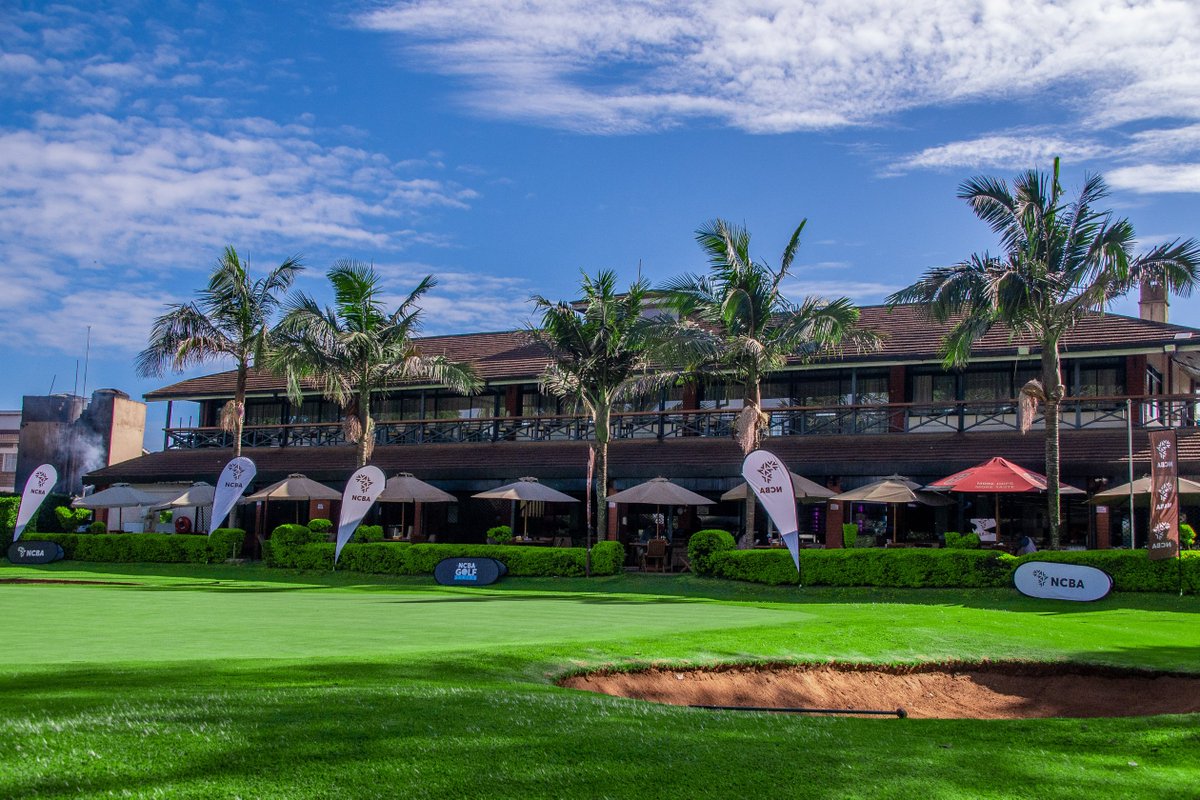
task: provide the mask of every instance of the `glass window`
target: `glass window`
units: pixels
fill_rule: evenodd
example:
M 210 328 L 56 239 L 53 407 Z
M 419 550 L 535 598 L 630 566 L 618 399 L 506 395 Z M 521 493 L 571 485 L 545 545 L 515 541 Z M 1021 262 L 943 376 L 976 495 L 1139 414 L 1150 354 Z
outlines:
M 793 405 L 791 393 L 791 384 L 788 379 L 765 381 L 761 384 L 762 408 L 779 408 Z
M 857 395 L 854 401 L 858 404 L 884 404 L 890 401 L 889 381 L 887 373 L 879 373 L 859 372 L 856 377 L 856 385 Z
M 313 423 L 336 422 L 340 421 L 342 415 L 335 403 L 321 398 L 306 398 L 301 404 L 292 406 L 291 423 Z
M 818 377 L 808 377 L 800 378 L 796 381 L 794 390 L 797 405 L 806 406 L 828 406 L 848 404 L 852 403 L 851 383 L 848 375 L 844 377 L 836 372 Z
M 912 374 L 912 402 L 922 404 L 953 402 L 956 398 L 955 375 L 950 373 L 939 372 L 935 373 Z
M 968 401 L 986 401 L 1002 399 L 1011 399 L 1015 396 L 1012 388 L 1013 374 L 1011 370 L 1005 370 L 969 371 L 964 374 L 964 399 Z
M 1071 395 L 1082 397 L 1109 397 L 1125 395 L 1125 386 L 1124 363 L 1117 360 L 1089 360 L 1079 363 L 1077 384 L 1072 387 Z
M 251 426 L 260 425 L 279 425 L 283 418 L 283 403 L 279 401 L 250 401 L 246 403 L 245 418 L 245 425 Z
M 400 392 L 374 398 L 372 414 L 379 421 L 393 421 L 419 419 L 420 415 L 421 401 L 420 392 Z
M 7 472 L 16 472 L 17 457 L 17 453 L 4 453 L 2 457 L 2 464 L 0 464 L 0 471 Z

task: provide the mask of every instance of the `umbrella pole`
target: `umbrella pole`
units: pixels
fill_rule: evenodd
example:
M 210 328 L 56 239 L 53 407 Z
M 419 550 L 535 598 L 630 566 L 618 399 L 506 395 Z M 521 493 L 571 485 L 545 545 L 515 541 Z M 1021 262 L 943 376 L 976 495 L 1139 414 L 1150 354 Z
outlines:
M 517 517 L 517 501 L 514 499 L 511 506 L 510 523 L 510 530 L 513 534 L 515 536 L 517 529 L 516 521 Z
M 996 544 L 999 545 L 1001 541 L 1000 530 L 1000 503 L 999 505 L 1000 494 L 996 493 L 994 497 L 994 510 L 996 525 L 995 524 Z

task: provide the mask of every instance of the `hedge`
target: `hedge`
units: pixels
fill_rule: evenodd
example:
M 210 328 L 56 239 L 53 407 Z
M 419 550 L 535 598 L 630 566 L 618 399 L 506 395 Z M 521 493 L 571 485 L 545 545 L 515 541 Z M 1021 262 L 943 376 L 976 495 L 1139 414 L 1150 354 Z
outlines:
M 207 563 L 220 562 L 239 555 L 245 534 L 241 529 L 222 528 L 213 531 L 210 536 L 195 534 L 38 534 L 37 539 L 55 542 L 62 546 L 65 559 L 117 563 L 143 562 L 148 563 Z
M 991 587 L 1011 584 L 1011 573 L 1015 558 L 995 551 L 952 550 L 916 548 L 908 549 L 865 548 L 861 549 L 800 550 L 803 585 L 903 587 Z M 734 550 L 717 553 L 712 560 L 712 575 L 719 577 L 776 585 L 798 583 L 797 572 L 789 552 L 784 549 L 766 550 Z
M 1200 551 L 1183 551 L 1181 564 L 1174 558 L 1150 561 L 1146 550 L 1134 550 L 1042 551 L 1022 556 L 1014 560 L 1014 566 L 1030 561 L 1043 561 L 1079 564 L 1098 568 L 1113 576 L 1115 591 L 1179 592 L 1180 574 L 1182 568 L 1183 588 L 1186 593 L 1200 594 Z
M 583 548 L 567 548 L 456 544 L 356 543 L 352 541 L 344 547 L 338 566 L 338 570 L 395 575 L 431 575 L 437 563 L 447 557 L 481 557 L 494 558 L 505 563 L 512 576 L 550 576 L 571 577 L 584 575 L 586 552 Z M 271 549 L 271 565 L 277 567 L 324 570 L 333 567 L 334 545 L 325 542 L 286 546 L 276 541 Z M 618 574 L 623 568 L 625 557 L 624 546 L 618 542 L 602 541 L 592 549 L 592 572 L 596 575 Z
M 1151 562 L 1144 550 L 1053 551 L 1030 554 L 1019 558 L 995 551 L 952 549 L 895 549 L 880 548 L 848 550 L 800 550 L 803 585 L 972 588 L 1012 586 L 1012 571 L 1021 563 L 1038 560 L 1078 564 L 1099 568 L 1113 576 L 1115 591 L 1178 592 L 1180 567 L 1174 558 Z M 789 551 L 773 550 L 728 550 L 712 554 L 710 574 L 717 577 L 774 585 L 795 584 L 799 579 Z M 1184 592 L 1200 594 L 1200 551 L 1184 551 L 1182 566 Z

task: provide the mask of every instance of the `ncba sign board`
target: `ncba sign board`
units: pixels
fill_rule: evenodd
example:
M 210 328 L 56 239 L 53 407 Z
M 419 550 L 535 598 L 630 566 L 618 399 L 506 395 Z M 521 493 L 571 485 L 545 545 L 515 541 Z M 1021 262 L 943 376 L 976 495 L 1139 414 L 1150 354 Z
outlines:
M 504 563 L 490 558 L 478 558 L 463 557 L 442 559 L 435 567 L 435 579 L 440 585 L 455 586 L 481 586 L 493 583 L 506 574 L 508 570 Z
M 56 543 L 47 541 L 17 541 L 10 545 L 7 556 L 10 562 L 14 564 L 43 564 L 52 562 L 63 558 L 64 554 L 61 546 Z
M 1094 601 L 1104 597 L 1112 590 L 1112 577 L 1100 569 L 1080 565 L 1040 561 L 1030 561 L 1019 566 L 1014 573 L 1014 583 L 1017 589 L 1024 594 L 1035 598 L 1081 601 Z

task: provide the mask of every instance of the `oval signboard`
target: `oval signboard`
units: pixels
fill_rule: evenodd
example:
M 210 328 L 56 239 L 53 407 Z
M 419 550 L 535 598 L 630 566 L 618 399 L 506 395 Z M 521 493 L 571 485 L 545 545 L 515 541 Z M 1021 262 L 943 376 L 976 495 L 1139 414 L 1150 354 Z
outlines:
M 493 583 L 508 572 L 506 565 L 492 558 L 459 557 L 442 559 L 435 567 L 435 580 L 440 584 L 450 586 L 481 586 Z
M 46 564 L 63 558 L 64 553 L 60 545 L 54 542 L 30 540 L 20 540 L 10 545 L 7 553 L 9 561 L 14 564 Z
M 1109 574 L 1097 568 L 1073 564 L 1042 561 L 1030 561 L 1020 565 L 1014 572 L 1014 584 L 1019 591 L 1026 595 L 1037 598 L 1079 601 L 1094 601 L 1105 597 L 1112 589 L 1113 581 Z

